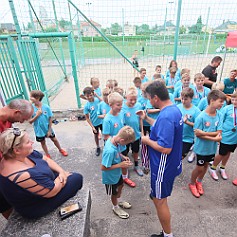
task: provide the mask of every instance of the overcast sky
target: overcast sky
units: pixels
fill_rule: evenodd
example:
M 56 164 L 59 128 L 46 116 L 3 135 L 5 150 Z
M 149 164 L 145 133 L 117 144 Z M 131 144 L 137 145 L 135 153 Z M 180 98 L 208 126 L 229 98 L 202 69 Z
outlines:
M 86 16 L 101 24 L 103 28 L 112 25 L 110 24 L 116 22 L 122 25 L 123 22 L 136 25 L 147 24 L 152 26 L 165 24 L 164 23 L 165 18 L 175 23 L 178 3 L 178 0 L 71 0 Z M 206 24 L 208 19 L 208 26 L 215 27 L 221 24 L 225 20 L 237 21 L 237 0 L 182 0 L 181 21 L 181 25 L 189 26 L 196 23 L 198 17 L 201 15 L 203 24 Z M 52 4 L 52 0 L 30 0 L 39 18 L 40 17 L 45 17 L 53 19 L 54 17 Z M 27 0 L 15 0 L 14 2 L 17 13 L 18 19 L 21 25 L 30 22 L 29 11 Z M 8 0 L 1 0 L 0 11 L 0 23 L 13 22 L 9 5 Z M 68 6 L 66 0 L 54 0 L 55 2 L 58 19 L 62 19 L 69 20 Z M 71 6 L 72 17 L 76 19 L 76 10 Z M 81 16 L 79 20 L 84 20 Z M 210 10 L 208 15 L 208 9 Z

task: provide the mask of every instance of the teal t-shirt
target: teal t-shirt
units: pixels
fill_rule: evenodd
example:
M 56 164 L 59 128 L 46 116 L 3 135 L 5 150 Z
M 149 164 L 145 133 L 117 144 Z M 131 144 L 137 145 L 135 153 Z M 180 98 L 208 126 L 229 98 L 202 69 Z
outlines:
M 219 130 L 222 130 L 222 117 L 221 112 L 217 111 L 215 116 L 210 116 L 205 112 L 207 111 L 202 111 L 196 119 L 194 125 L 194 130 L 199 129 L 205 132 L 215 132 Z M 194 151 L 196 154 L 205 156 L 210 155 L 214 155 L 216 152 L 217 146 L 217 142 L 212 141 L 203 139 L 196 137 L 194 145 Z
M 126 149 L 126 146 L 122 146 L 120 145 L 116 146 L 112 144 L 111 139 L 110 137 L 106 142 L 103 150 L 102 159 L 102 165 L 106 167 L 107 168 L 111 167 L 111 166 L 116 164 L 121 163 L 122 159 L 121 161 L 120 153 Z M 121 168 L 118 168 L 110 170 L 102 171 L 102 183 L 105 184 L 117 184 L 122 174 L 122 172 Z
M 174 97 L 172 93 L 169 93 L 169 97 L 172 103 L 175 104 L 175 102 Z
M 141 82 L 142 84 L 149 81 L 148 77 L 145 76 L 144 79 L 141 80 Z
M 136 103 L 133 107 L 128 107 L 124 102 L 121 112 L 123 114 L 123 118 L 124 124 L 129 126 L 133 128 L 135 133 L 136 140 L 140 138 L 140 118 L 136 113 L 137 111 L 142 109 L 140 103 Z
M 224 84 L 225 86 L 223 92 L 226 94 L 232 94 L 235 90 L 237 87 L 237 82 L 236 78 L 232 83 L 230 79 L 231 78 L 228 78 L 224 79 Z
M 109 105 L 103 101 L 101 101 L 98 106 L 97 113 L 97 117 L 99 115 L 103 115 L 107 114 L 110 110 L 111 109 Z
M 206 87 L 203 87 L 203 92 L 199 92 L 196 87 L 196 86 L 193 88 L 194 92 L 194 96 L 192 100 L 192 102 L 195 106 L 199 106 L 198 105 L 202 98 L 206 98 L 207 97 L 209 92 L 210 92 L 210 89 Z
M 89 102 L 88 100 L 84 108 L 84 113 L 85 115 L 88 114 L 90 115 L 90 119 L 93 125 L 93 126 L 97 126 L 101 124 L 103 120 L 99 118 L 98 118 L 97 114 L 98 108 L 98 104 L 99 106 L 100 101 L 99 99 L 95 97 L 93 102 Z
M 227 106 L 222 110 L 223 121 L 222 134 L 222 138 L 221 143 L 227 144 L 230 145 L 237 144 L 237 112 L 237 108 L 234 108 L 234 106 L 232 104 Z M 236 131 L 232 131 L 233 127 L 234 129 L 235 127 Z M 234 121 L 235 119 L 236 121 Z
M 183 89 L 182 84 L 181 82 L 181 86 L 174 89 L 174 94 L 173 92 L 174 100 L 176 98 L 180 98 L 181 99 L 181 94 L 181 93 Z M 176 105 L 177 104 L 181 104 L 181 100 L 180 99 L 180 101 L 175 100 Z M 194 86 L 190 84 L 189 87 L 189 88 L 193 89 L 194 92 Z
M 208 106 L 208 102 L 207 97 L 203 98 L 202 98 L 198 104 L 198 106 L 197 107 L 201 110 L 199 111 L 204 111 L 207 107 Z M 224 101 L 224 103 L 222 107 L 219 111 L 219 112 L 223 112 L 222 111 L 226 105 L 226 101 Z
M 188 109 L 187 109 L 182 105 L 184 104 L 180 104 L 176 106 L 180 109 L 180 110 L 182 114 L 183 119 L 185 115 L 188 115 L 188 121 L 194 123 L 197 117 L 200 113 L 200 110 L 194 105 L 192 105 L 192 107 Z M 194 134 L 193 127 L 188 125 L 189 124 L 183 123 L 183 137 L 182 141 L 184 142 L 193 143 L 194 141 Z
M 154 119 L 155 120 L 156 120 L 160 112 L 156 112 L 158 113 L 148 113 L 148 116 Z M 146 109 L 154 109 L 154 108 L 151 104 L 149 100 L 148 100 L 146 105 Z
M 103 121 L 103 125 L 102 134 L 107 135 L 113 136 L 118 134 L 119 130 L 124 126 L 123 117 L 122 113 L 121 112 L 116 116 L 112 115 L 109 111 L 109 113 L 107 113 Z
M 102 93 L 100 88 L 99 87 L 93 91 L 100 97 L 102 96 Z
M 165 81 L 167 87 L 168 86 L 175 86 L 175 85 L 178 81 L 179 79 L 176 77 L 173 78 L 167 77 Z M 168 92 L 173 94 L 174 90 L 174 88 L 168 88 Z
M 53 114 L 49 106 L 45 104 L 42 104 L 41 110 L 42 108 L 42 114 L 35 120 L 33 124 L 34 130 L 36 137 L 45 137 L 47 134 L 49 126 L 49 121 Z M 33 105 L 34 111 L 32 117 L 35 117 L 36 113 L 38 110 L 34 104 Z M 53 134 L 53 129 L 52 132 Z
M 177 76 L 178 80 L 181 80 L 181 73 L 180 69 L 177 69 L 175 76 L 176 78 Z M 169 69 L 166 73 L 166 78 L 170 76 L 170 72 Z

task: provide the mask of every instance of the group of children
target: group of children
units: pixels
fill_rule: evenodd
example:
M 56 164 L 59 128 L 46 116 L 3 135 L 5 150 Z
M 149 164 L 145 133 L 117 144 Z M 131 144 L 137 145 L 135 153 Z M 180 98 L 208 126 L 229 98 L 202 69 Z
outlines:
M 202 184 L 203 177 L 208 169 L 212 179 L 219 180 L 216 172 L 217 166 L 221 163 L 219 170 L 222 178 L 227 179 L 225 167 L 232 151 L 233 153 L 237 145 L 237 93 L 235 92 L 237 71 L 232 69 L 230 78 L 224 81 L 230 99 L 228 106 L 226 102 L 226 95 L 216 87 L 211 90 L 204 86 L 205 76 L 201 73 L 197 73 L 194 77 L 194 84 L 191 83 L 190 70 L 186 68 L 181 70 L 178 69 L 176 61 L 172 60 L 168 71 L 165 76 L 161 74 L 161 67 L 157 65 L 155 74 L 153 75 L 152 80 L 163 80 L 169 92 L 171 101 L 177 105 L 183 116 L 183 159 L 188 153 L 193 155 L 187 159 L 191 163 L 196 156 L 197 163 L 192 173 L 189 186 L 191 193 L 196 197 L 200 197 L 204 192 Z M 99 78 L 91 78 L 91 86 L 84 89 L 81 97 L 87 100 L 84 110 L 87 122 L 91 127 L 94 134 L 95 140 L 97 146 L 96 155 L 99 156 L 101 152 L 99 144 L 100 130 L 102 133 L 105 145 L 103 150 L 102 161 L 102 182 L 106 185 L 107 194 L 111 195 L 111 199 L 113 206 L 113 211 L 121 218 L 128 218 L 129 214 L 120 208 L 131 209 L 131 204 L 127 202 L 118 203 L 118 199 L 121 194 L 123 183 L 125 183 L 132 187 L 137 186 L 128 176 L 128 168 L 133 165 L 128 156 L 127 157 L 130 147 L 134 161 L 134 169 L 139 176 L 143 176 L 143 170 L 139 165 L 139 155 L 141 130 L 144 134 L 150 133 L 150 125 L 145 122 L 140 120 L 136 112 L 140 110 L 145 110 L 147 114 L 155 119 L 159 116 L 159 109 L 153 108 L 149 101 L 145 92 L 145 88 L 149 84 L 149 80 L 146 75 L 146 68 L 140 68 L 140 77 L 135 77 L 133 81 L 134 86 L 127 89 L 125 95 L 123 89 L 119 87 L 117 80 L 110 80 L 106 82 L 106 87 L 103 91 L 99 90 Z M 220 141 L 219 154 L 216 156 L 217 145 Z M 232 182 L 237 186 L 237 179 Z

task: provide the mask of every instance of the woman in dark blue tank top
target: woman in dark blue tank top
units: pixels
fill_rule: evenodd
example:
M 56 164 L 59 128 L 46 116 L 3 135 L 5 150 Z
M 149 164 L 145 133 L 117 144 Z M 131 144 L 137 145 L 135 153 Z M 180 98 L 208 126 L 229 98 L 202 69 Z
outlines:
M 37 218 L 47 214 L 55 209 L 67 200 L 72 197 L 82 188 L 83 178 L 81 174 L 65 172 L 57 163 L 38 152 L 33 150 L 32 143 L 27 133 L 21 130 L 15 128 L 13 129 L 9 129 L 0 135 L 0 150 L 3 154 L 3 158 L 0 163 L 0 191 L 15 210 L 23 216 L 29 218 Z

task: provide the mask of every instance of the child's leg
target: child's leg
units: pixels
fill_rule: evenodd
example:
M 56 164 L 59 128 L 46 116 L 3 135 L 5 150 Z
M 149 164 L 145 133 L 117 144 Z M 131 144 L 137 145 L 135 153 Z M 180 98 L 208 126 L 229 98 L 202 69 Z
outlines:
M 98 133 L 94 133 L 94 139 L 97 147 L 99 147 L 99 139 L 98 134 L 99 136 L 99 131 L 96 132 Z
M 44 151 L 45 152 L 46 156 L 49 156 L 48 148 L 47 147 L 45 139 L 41 141 L 40 141 L 42 148 Z
M 205 175 L 209 166 L 209 163 L 207 162 L 206 161 L 203 167 L 203 168 L 199 174 L 197 178 L 199 182 L 201 182 Z
M 191 183 L 193 186 L 196 182 L 197 178 L 201 177 L 200 176 L 204 177 L 207 167 L 206 169 L 205 166 L 198 166 L 197 164 L 195 168 L 192 172 L 191 177 Z M 207 166 L 208 168 L 208 163 Z
M 60 152 L 62 149 L 60 145 L 59 142 L 56 137 L 55 135 L 54 137 L 50 137 L 51 140 L 58 149 Z

